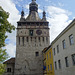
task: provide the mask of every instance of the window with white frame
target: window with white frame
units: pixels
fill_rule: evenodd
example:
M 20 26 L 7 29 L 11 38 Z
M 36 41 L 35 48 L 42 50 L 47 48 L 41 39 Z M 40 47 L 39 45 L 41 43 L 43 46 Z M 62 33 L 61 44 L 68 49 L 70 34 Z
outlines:
M 48 72 L 49 70 L 49 64 L 48 66 Z
M 61 61 L 59 59 L 58 62 L 59 69 L 61 69 Z
M 68 57 L 65 57 L 65 61 L 66 67 L 69 67 Z
M 50 64 L 50 68 L 52 72 L 52 64 Z
M 70 45 L 74 44 L 73 35 L 72 33 L 69 37 Z
M 57 53 L 59 53 L 59 45 L 57 45 Z
M 66 44 L 64 39 L 62 42 L 63 48 L 64 50 L 66 48 Z
M 57 70 L 57 64 L 55 60 L 55 70 Z
M 75 65 L 75 53 L 74 55 L 73 53 L 72 58 L 73 65 Z

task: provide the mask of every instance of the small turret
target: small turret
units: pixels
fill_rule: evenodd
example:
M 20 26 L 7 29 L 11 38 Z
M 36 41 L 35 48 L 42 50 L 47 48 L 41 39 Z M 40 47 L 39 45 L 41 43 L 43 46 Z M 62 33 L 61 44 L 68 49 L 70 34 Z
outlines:
M 22 9 L 21 16 L 22 17 L 24 17 L 24 11 Z
M 21 16 L 20 21 L 25 21 L 24 15 L 24 11 L 22 7 Z

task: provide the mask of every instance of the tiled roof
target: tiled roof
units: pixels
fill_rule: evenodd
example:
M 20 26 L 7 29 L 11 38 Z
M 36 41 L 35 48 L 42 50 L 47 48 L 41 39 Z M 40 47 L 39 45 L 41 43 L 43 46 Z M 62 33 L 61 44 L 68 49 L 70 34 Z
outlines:
M 9 59 L 2 64 L 15 64 L 15 58 L 11 58 Z

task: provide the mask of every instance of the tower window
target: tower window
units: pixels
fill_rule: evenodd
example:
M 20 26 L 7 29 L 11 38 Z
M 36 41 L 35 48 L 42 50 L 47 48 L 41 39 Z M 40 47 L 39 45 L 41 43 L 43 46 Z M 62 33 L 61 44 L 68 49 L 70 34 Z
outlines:
M 11 72 L 11 68 L 7 68 L 7 72 Z
M 44 41 L 44 36 L 43 38 L 43 43 Z
M 24 37 L 22 37 L 23 47 L 24 45 Z
M 40 43 L 40 37 L 38 37 L 39 41 Z
M 30 30 L 29 32 L 30 36 L 33 36 L 33 30 Z
M 46 41 L 48 42 L 48 37 L 46 37 Z
M 38 56 L 39 56 L 39 52 L 36 52 L 35 55 Z

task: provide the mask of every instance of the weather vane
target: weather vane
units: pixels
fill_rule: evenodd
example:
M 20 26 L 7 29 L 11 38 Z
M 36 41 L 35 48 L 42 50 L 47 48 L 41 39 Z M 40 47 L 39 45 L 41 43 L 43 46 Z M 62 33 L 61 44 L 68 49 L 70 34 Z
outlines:
M 33 0 L 31 1 L 35 1 L 37 0 Z

